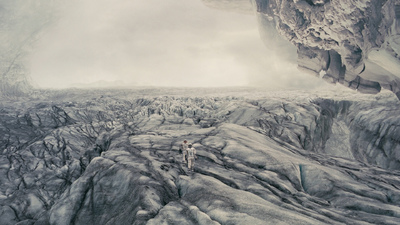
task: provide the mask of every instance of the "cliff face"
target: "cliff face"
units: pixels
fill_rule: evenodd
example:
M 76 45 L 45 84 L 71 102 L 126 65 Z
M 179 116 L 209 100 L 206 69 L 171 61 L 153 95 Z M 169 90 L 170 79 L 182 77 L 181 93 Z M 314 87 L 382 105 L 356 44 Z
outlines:
M 389 89 L 400 96 L 399 47 L 399 1 L 391 0 L 378 1 L 364 0 L 360 1 L 348 0 L 256 0 L 252 1 L 256 9 L 259 20 L 263 23 L 272 23 L 278 33 L 297 47 L 298 51 L 298 67 L 332 83 L 340 83 L 350 88 L 367 93 L 377 93 L 383 88 Z M 261 26 L 261 29 L 268 29 L 268 26 Z
M 384 0 L 380 1 L 372 0 L 260 0 L 238 1 L 212 1 L 208 0 L 207 5 L 221 9 L 237 11 L 238 3 L 242 3 L 242 8 L 248 12 L 250 7 L 255 11 L 259 21 L 261 36 L 269 46 L 277 46 L 284 45 L 282 37 L 296 46 L 297 50 L 299 68 L 316 76 L 320 76 L 328 82 L 341 84 L 364 93 L 378 93 L 383 88 L 388 89 L 400 96 L 400 63 L 398 55 L 400 51 L 400 27 L 399 23 L 400 11 L 400 0 Z

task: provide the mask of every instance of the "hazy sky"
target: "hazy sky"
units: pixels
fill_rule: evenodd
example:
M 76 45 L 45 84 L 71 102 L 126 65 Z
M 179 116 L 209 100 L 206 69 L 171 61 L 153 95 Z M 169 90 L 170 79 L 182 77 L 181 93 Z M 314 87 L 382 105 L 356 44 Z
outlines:
M 315 86 L 321 82 L 308 75 L 300 75 L 295 64 L 280 60 L 264 46 L 260 38 L 255 16 L 221 11 L 205 7 L 200 0 L 115 0 L 79 0 L 67 11 L 56 25 L 47 30 L 36 46 L 30 57 L 31 76 L 35 83 L 41 87 L 68 87 L 77 83 L 90 83 L 100 81 L 130 83 L 140 85 L 169 86 L 232 86 L 255 85 L 269 87 Z

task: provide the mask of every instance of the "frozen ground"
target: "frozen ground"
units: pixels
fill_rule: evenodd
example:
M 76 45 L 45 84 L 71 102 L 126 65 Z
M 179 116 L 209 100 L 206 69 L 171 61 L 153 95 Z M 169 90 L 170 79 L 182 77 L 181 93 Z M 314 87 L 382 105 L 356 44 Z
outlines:
M 241 88 L 229 89 L 162 89 L 143 88 L 132 90 L 88 90 L 38 91 L 29 98 L 3 99 L 0 103 L 0 212 L 1 224 L 229 224 L 397 224 L 400 219 L 400 148 L 399 144 L 400 126 L 400 104 L 394 93 L 384 92 L 374 95 L 363 95 L 338 88 L 330 91 L 309 92 L 293 91 L 266 92 L 262 90 Z M 198 154 L 194 172 L 188 172 L 181 160 L 177 147 L 185 138 L 194 144 Z

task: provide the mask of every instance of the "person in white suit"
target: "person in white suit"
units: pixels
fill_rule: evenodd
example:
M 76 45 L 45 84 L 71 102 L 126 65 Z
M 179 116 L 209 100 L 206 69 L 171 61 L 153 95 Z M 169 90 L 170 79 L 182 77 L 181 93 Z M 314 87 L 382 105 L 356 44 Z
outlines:
M 187 161 L 186 157 L 188 145 L 187 140 L 184 140 L 182 144 L 180 145 L 179 149 L 182 154 L 183 158 L 182 162 L 183 161 L 185 163 L 187 163 Z
M 196 153 L 196 149 L 194 148 L 192 144 L 188 144 L 187 152 L 186 155 L 187 153 L 188 163 L 188 169 L 191 171 L 195 170 L 194 169 L 194 163 L 195 159 L 197 159 Z

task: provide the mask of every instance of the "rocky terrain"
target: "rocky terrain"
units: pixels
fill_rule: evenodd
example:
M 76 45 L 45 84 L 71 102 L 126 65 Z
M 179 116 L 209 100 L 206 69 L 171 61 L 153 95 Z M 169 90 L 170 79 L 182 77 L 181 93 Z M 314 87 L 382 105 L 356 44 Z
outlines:
M 25 55 L 33 49 L 33 44 L 56 16 L 56 1 L 26 4 L 25 10 L 18 7 L 22 1 L 2 1 L 1 11 L 0 80 L 0 224 L 36 225 L 57 224 L 397 224 L 400 219 L 400 118 L 399 47 L 398 34 L 399 0 L 389 0 L 203 0 L 206 6 L 243 13 L 256 13 L 262 39 L 278 50 L 285 45 L 282 37 L 296 46 L 298 67 L 332 83 L 339 83 L 363 93 L 373 93 L 377 95 L 364 95 L 339 89 L 316 93 L 296 91 L 267 92 L 255 89 L 167 89 L 139 88 L 132 90 L 82 90 L 74 89 L 57 91 L 33 90 L 27 75 L 29 71 L 25 66 Z M 194 144 L 198 155 L 194 172 L 188 172 L 177 147 L 185 139 Z
M 318 93 L 298 92 L 269 92 L 247 89 L 199 89 L 193 92 L 185 89 L 143 89 L 132 90 L 90 90 L 38 91 L 28 98 L 3 98 L 0 104 L 0 212 L 1 224 L 197 224 L 397 224 L 400 219 L 400 160 L 399 150 L 400 104 L 394 94 L 386 91 L 376 95 L 363 95 L 342 90 L 326 91 Z M 198 155 L 194 172 L 189 172 L 183 163 L 177 146 L 185 139 L 194 144 Z

